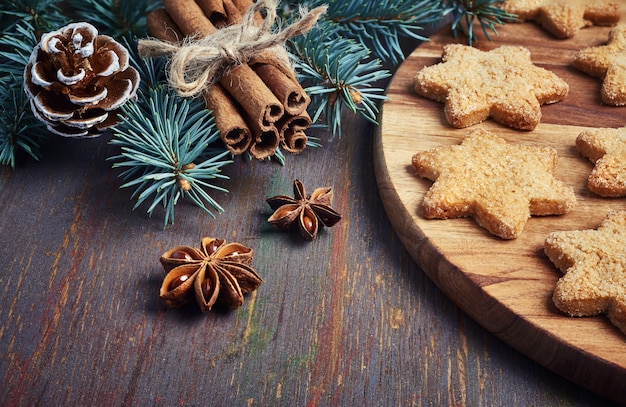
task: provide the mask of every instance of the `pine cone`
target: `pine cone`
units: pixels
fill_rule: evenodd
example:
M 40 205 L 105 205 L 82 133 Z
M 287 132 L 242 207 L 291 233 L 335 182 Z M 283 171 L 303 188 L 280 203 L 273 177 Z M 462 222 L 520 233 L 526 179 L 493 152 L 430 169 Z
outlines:
M 129 63 L 129 52 L 111 37 L 104 35 L 99 35 L 95 27 L 87 23 L 72 23 L 58 30 L 43 35 L 39 44 L 34 48 L 24 74 L 24 89 L 30 100 L 31 107 L 35 116 L 45 123 L 51 132 L 68 137 L 94 137 L 99 135 L 102 130 L 118 122 L 117 113 L 118 108 L 135 95 L 139 80 L 139 74 Z

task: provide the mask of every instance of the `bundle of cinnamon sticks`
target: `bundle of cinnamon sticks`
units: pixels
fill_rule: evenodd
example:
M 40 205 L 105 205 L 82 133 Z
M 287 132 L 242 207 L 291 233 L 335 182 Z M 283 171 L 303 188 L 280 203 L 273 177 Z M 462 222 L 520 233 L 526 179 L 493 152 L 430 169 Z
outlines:
M 262 159 L 272 156 L 279 146 L 288 152 L 299 153 L 305 148 L 307 140 L 305 132 L 311 125 L 311 119 L 306 110 L 311 100 L 295 77 L 291 68 L 269 51 L 263 51 L 246 63 L 237 64 L 224 71 L 220 79 L 204 90 L 203 95 L 207 108 L 213 112 L 216 125 L 225 144 L 232 153 L 237 155 L 248 151 L 253 158 Z M 147 26 L 151 35 L 163 41 L 179 43 L 186 37 L 203 37 L 211 35 L 221 28 L 239 23 L 249 7 L 253 5 L 253 0 L 163 0 L 165 8 L 155 10 L 147 16 Z M 255 18 L 261 23 L 263 18 L 258 14 Z

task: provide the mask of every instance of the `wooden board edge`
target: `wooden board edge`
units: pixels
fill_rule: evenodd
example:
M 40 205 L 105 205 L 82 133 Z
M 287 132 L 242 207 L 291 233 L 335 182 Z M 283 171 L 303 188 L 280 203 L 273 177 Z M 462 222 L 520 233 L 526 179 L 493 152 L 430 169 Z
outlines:
M 429 240 L 414 222 L 410 213 L 400 204 L 395 204 L 401 200 L 387 170 L 385 153 L 383 147 L 383 113 L 385 106 L 394 101 L 388 100 L 382 104 L 379 114 L 379 124 L 375 131 L 373 152 L 375 175 L 380 197 L 387 214 L 394 213 L 388 219 L 406 250 L 434 284 L 454 303 L 475 321 L 501 340 L 541 365 L 576 384 L 619 403 L 626 404 L 626 372 L 618 366 L 609 364 L 593 355 L 588 354 L 584 350 L 560 343 L 555 337 L 527 319 L 514 313 L 475 284 L 456 266 L 447 260 Z M 448 292 L 461 292 L 468 294 L 462 298 L 449 298 Z M 488 317 L 492 312 L 499 312 L 498 322 Z M 589 376 L 588 370 L 602 373 Z M 537 332 L 532 338 L 526 334 L 531 331 Z M 405 233 L 409 224 L 411 233 Z

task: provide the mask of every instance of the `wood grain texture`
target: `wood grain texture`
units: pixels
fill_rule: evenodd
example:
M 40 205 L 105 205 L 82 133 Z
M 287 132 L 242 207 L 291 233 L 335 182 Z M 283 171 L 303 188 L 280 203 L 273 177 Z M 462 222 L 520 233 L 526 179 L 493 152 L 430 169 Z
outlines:
M 147 219 L 144 206 L 133 212 L 130 191 L 118 189 L 121 183 L 107 158 L 119 152 L 106 139 L 72 140 L 52 137 L 45 143 L 42 161 L 24 160 L 16 170 L 1 169 L 0 179 L 0 406 L 397 406 L 528 405 L 575 406 L 612 405 L 605 398 L 559 376 L 507 345 L 464 313 L 435 286 L 405 250 L 388 219 L 379 196 L 372 159 L 375 127 L 362 119 L 346 113 L 343 137 L 331 139 L 326 132 L 311 133 L 323 139 L 324 148 L 306 149 L 300 156 L 288 156 L 286 165 L 238 161 L 226 171 L 232 179 L 221 182 L 231 193 L 214 195 L 226 211 L 213 219 L 183 199 L 176 208 L 176 224 L 164 230 L 162 210 Z M 254 248 L 253 266 L 266 281 L 237 311 L 200 314 L 196 308 L 169 310 L 157 299 L 163 271 L 157 259 L 163 251 L 178 244 L 197 245 L 203 236 L 222 237 Z M 273 230 L 266 220 L 271 212 L 264 199 L 281 193 L 290 194 L 294 178 L 300 178 L 310 192 L 315 186 L 334 186 L 336 208 L 345 216 L 335 227 L 322 231 L 313 243 Z
M 522 45 L 527 47 L 535 64 L 553 71 L 568 82 L 571 91 L 564 101 L 543 107 L 542 123 L 531 132 L 517 131 L 489 120 L 467 129 L 453 129 L 443 117 L 443 105 L 418 96 L 413 89 L 413 77 L 423 67 L 439 62 L 443 44 L 458 42 L 447 30 L 433 36 L 430 41 L 417 48 L 399 68 L 388 89 L 389 100 L 383 106 L 382 121 L 374 150 L 378 183 L 385 208 L 403 244 L 432 280 L 458 305 L 482 325 L 518 350 L 573 381 L 615 400 L 626 403 L 626 337 L 604 317 L 584 318 L 569 318 L 557 310 L 550 297 L 560 274 L 543 253 L 543 242 L 550 231 L 597 228 L 609 210 L 623 208 L 624 200 L 601 198 L 588 191 L 586 184 L 592 165 L 575 150 L 575 139 L 582 130 L 595 127 L 619 127 L 624 125 L 626 110 L 600 104 L 601 81 L 577 71 L 570 66 L 574 53 L 584 47 L 600 45 L 607 40 L 609 27 L 592 27 L 567 40 L 555 40 L 533 24 L 512 24 L 498 29 L 499 35 L 491 42 L 479 41 L 478 48 L 488 50 L 503 45 Z M 505 241 L 491 235 L 470 219 L 428 220 L 421 215 L 421 203 L 432 182 L 417 177 L 411 165 L 411 157 L 416 152 L 438 146 L 459 144 L 472 128 L 485 128 L 513 143 L 553 146 L 560 156 L 555 176 L 575 189 L 578 201 L 577 207 L 566 216 L 532 217 L 518 239 Z

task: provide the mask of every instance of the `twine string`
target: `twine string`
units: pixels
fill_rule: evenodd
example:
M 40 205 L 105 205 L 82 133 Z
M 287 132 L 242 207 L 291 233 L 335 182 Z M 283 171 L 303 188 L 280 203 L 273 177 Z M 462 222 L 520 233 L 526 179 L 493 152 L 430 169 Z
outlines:
M 168 80 L 171 86 L 180 95 L 186 97 L 197 96 L 210 85 L 220 80 L 225 71 L 230 67 L 249 62 L 253 58 L 263 52 L 269 51 L 289 66 L 287 53 L 284 47 L 285 41 L 308 32 L 317 22 L 319 18 L 326 10 L 327 6 L 321 6 L 307 12 L 302 10 L 300 19 L 282 30 L 274 33 L 270 32 L 276 19 L 277 0 L 259 0 L 250 7 L 243 16 L 241 23 L 222 28 L 207 36 L 200 38 L 187 37 L 180 45 L 156 39 L 143 39 L 139 41 L 138 48 L 140 55 L 146 57 L 169 56 L 170 60 L 168 72 Z M 255 15 L 264 10 L 267 14 L 259 26 L 255 21 Z

